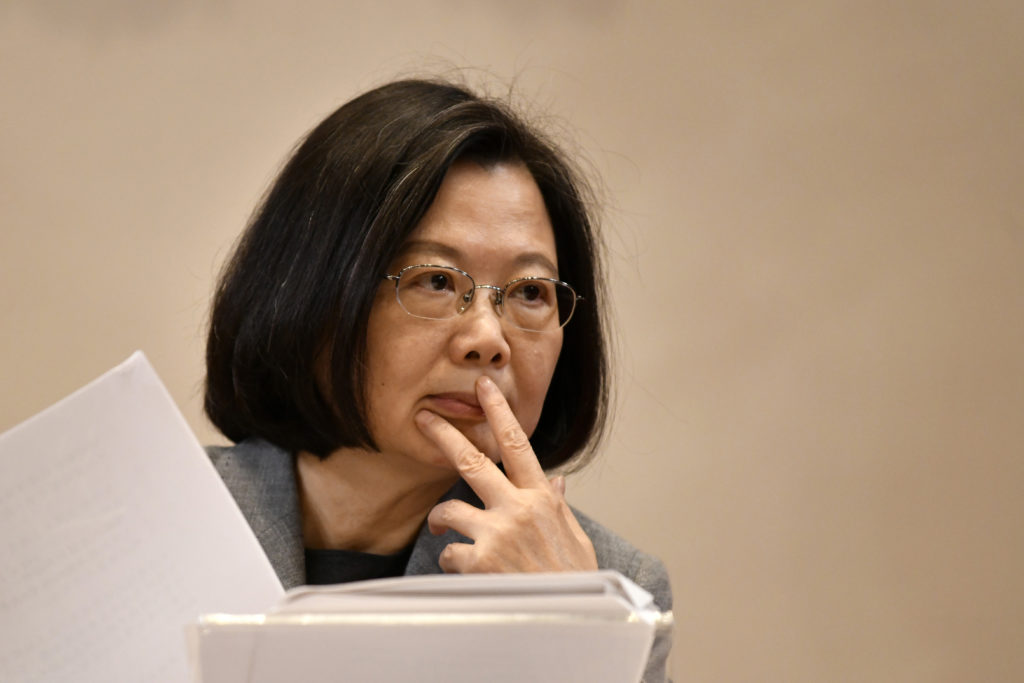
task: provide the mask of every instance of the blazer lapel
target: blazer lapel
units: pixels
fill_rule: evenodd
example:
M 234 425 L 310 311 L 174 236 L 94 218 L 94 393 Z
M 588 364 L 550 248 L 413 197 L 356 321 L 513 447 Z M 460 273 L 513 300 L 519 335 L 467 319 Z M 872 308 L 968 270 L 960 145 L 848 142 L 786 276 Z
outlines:
M 451 543 L 459 542 L 464 543 L 474 542 L 460 533 L 450 530 L 439 536 L 433 535 L 429 530 L 428 525 L 424 523 L 416 539 L 405 573 L 407 575 L 435 574 L 443 572 L 438 564 L 438 558 L 444 547 Z M 484 507 L 479 498 L 461 478 L 438 502 L 453 499 L 462 500 L 480 508 Z
M 305 572 L 301 518 L 295 470 L 294 459 L 290 454 L 262 440 L 248 439 L 231 448 L 207 448 L 212 460 L 264 550 L 283 586 L 287 589 L 305 583 Z

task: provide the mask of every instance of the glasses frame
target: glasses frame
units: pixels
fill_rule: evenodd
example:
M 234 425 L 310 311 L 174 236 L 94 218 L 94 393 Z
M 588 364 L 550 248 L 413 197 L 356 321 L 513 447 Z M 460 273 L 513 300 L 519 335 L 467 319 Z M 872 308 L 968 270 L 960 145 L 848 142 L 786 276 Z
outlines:
M 394 281 L 396 301 L 409 316 L 427 320 L 449 320 L 462 314 L 471 307 L 475 299 L 476 290 L 485 289 L 494 291 L 491 303 L 500 318 L 508 320 L 511 325 L 524 331 L 541 333 L 554 331 L 565 327 L 572 318 L 578 302 L 585 298 L 576 293 L 575 289 L 567 283 L 558 279 L 538 276 L 531 276 L 516 278 L 506 283 L 503 287 L 487 284 L 477 284 L 474 278 L 467 272 L 457 267 L 444 265 L 424 263 L 406 266 L 399 270 L 397 274 L 384 274 L 384 279 Z M 399 284 L 402 276 L 405 272 L 417 268 L 438 268 L 456 272 L 466 277 L 473 286 L 465 293 L 461 295 L 462 302 L 450 316 L 440 318 L 418 315 L 409 311 L 402 302 L 399 293 Z M 548 282 L 566 287 L 572 296 L 572 307 L 565 319 L 556 327 L 539 330 L 521 327 L 510 318 L 504 315 L 504 296 L 509 288 L 519 283 L 530 281 Z

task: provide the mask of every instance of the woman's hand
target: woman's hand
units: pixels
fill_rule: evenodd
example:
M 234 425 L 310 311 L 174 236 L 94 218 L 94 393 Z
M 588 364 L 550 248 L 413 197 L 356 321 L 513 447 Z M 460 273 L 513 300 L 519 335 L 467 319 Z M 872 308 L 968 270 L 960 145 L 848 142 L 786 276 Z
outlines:
M 505 473 L 450 423 L 429 411 L 421 411 L 416 417 L 419 427 L 428 438 L 436 444 L 484 503 L 484 511 L 458 499 L 446 501 L 434 507 L 427 518 L 431 533 L 440 534 L 452 529 L 474 540 L 474 544 L 454 543 L 447 545 L 439 559 L 440 568 L 447 573 L 528 572 L 598 569 L 593 544 L 580 526 L 564 498 L 564 478 L 548 480 L 524 432 L 497 386 L 490 378 L 482 377 L 476 383 L 477 396 L 500 449 Z

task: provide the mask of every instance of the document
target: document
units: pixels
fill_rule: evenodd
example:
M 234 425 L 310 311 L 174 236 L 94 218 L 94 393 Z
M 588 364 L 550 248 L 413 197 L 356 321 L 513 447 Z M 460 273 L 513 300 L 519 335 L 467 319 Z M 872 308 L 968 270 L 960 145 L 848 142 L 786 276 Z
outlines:
M 202 614 L 216 611 L 242 613 L 264 610 L 284 595 L 278 579 L 244 518 L 144 355 L 137 352 L 121 365 L 36 416 L 0 436 L 0 681 L 158 682 L 185 683 L 191 680 L 183 631 Z
M 639 683 L 657 628 L 671 628 L 671 615 L 658 612 L 649 593 L 614 571 L 576 573 L 400 577 L 326 587 L 302 587 L 291 590 L 273 611 L 252 615 L 215 614 L 204 616 L 192 631 L 192 650 L 201 683 L 266 683 L 289 680 L 317 683 L 342 680 L 371 681 L 554 683 Z

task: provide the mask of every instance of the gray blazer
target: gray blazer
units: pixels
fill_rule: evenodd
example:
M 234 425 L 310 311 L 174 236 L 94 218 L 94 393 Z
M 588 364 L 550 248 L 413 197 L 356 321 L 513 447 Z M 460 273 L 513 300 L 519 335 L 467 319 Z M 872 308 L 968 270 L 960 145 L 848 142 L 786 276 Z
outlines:
M 298 492 L 293 455 L 265 441 L 251 438 L 232 447 L 208 447 L 207 452 L 261 544 L 284 587 L 289 588 L 305 583 L 304 551 Z M 658 559 L 641 551 L 577 510 L 572 510 L 593 543 L 600 568 L 618 571 L 652 594 L 657 605 L 663 611 L 672 610 L 672 598 L 666 569 Z M 452 530 L 438 537 L 431 534 L 424 523 L 415 542 L 406 570 L 407 575 L 442 573 L 437 560 L 444 547 L 450 543 L 469 540 Z M 644 677 L 644 683 L 660 683 L 666 680 L 666 661 L 671 643 L 671 630 L 660 630 L 656 638 Z M 457 498 L 483 508 L 476 494 L 460 480 L 441 500 Z

